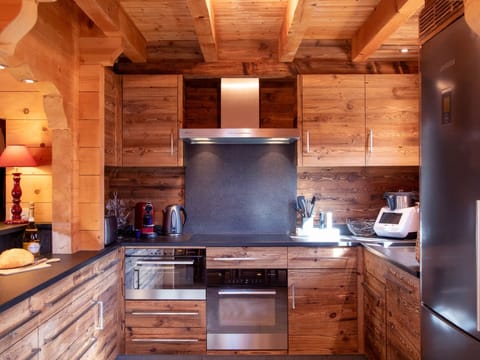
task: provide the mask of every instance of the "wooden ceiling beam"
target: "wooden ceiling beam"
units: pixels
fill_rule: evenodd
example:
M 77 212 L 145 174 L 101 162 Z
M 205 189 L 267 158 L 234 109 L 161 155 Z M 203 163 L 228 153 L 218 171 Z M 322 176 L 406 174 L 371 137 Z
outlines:
M 287 6 L 282 26 L 280 31 L 278 47 L 278 57 L 280 62 L 292 62 L 303 39 L 304 35 L 310 24 L 310 23 L 314 9 L 317 5 L 317 1 L 309 0 L 289 0 Z
M 147 58 L 146 41 L 143 36 L 130 18 L 126 13 L 117 0 L 74 0 L 80 8 L 102 31 L 107 37 L 118 37 L 122 38 L 124 48 L 123 53 L 133 62 L 146 62 Z
M 192 17 L 193 17 L 195 30 L 204 59 L 205 62 L 214 62 L 218 60 L 218 56 L 215 29 L 215 18 L 213 9 L 210 0 L 187 0 L 187 5 Z
M 352 38 L 352 53 L 351 57 L 353 62 L 359 62 L 366 61 L 382 44 L 388 38 L 405 22 L 424 5 L 424 0 L 381 0 L 372 13 L 362 26 Z

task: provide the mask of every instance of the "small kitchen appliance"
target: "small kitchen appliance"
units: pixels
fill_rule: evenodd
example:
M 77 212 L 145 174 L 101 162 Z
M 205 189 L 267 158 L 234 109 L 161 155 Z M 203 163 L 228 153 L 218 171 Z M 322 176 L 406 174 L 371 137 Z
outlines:
M 374 225 L 374 231 L 379 236 L 395 238 L 416 238 L 419 227 L 419 207 L 417 202 L 416 204 L 417 194 L 414 192 L 387 192 L 383 195 L 387 202 L 387 206 L 381 208 Z
M 183 230 L 183 226 L 187 219 L 187 214 L 183 206 L 179 205 L 168 205 L 163 211 L 163 232 L 168 235 L 178 235 L 182 234 Z M 180 214 L 183 213 L 183 216 Z
M 147 236 L 155 236 L 154 227 L 154 210 L 153 206 L 151 202 L 138 202 L 135 207 L 135 227 L 140 230 L 142 235 Z

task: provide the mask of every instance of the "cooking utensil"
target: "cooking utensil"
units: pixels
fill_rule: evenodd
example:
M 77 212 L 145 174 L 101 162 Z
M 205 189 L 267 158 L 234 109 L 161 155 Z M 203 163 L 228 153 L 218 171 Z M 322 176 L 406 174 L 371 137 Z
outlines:
M 303 216 L 301 217 L 306 217 L 306 203 L 305 198 L 302 194 L 301 196 L 297 196 L 297 211 Z

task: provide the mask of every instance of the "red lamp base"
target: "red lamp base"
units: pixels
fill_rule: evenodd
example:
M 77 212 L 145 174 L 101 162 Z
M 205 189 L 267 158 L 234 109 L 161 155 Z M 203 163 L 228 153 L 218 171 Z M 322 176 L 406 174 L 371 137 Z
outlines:
M 24 224 L 28 223 L 28 219 L 22 219 L 21 216 L 22 213 L 21 200 L 22 191 L 20 185 L 21 173 L 15 172 L 11 175 L 13 175 L 13 181 L 14 183 L 11 194 L 12 196 L 12 205 L 11 210 L 12 218 L 5 221 L 5 224 Z

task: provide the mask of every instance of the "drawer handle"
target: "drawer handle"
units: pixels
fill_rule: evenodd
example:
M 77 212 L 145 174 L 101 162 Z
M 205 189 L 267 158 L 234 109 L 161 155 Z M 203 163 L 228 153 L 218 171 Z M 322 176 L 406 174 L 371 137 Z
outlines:
M 138 265 L 192 265 L 194 264 L 194 260 L 191 260 L 187 261 L 138 261 L 134 264 L 137 266 Z
M 93 301 L 93 303 L 99 307 L 98 325 L 94 328 L 97 330 L 104 330 L 104 306 L 103 301 Z
M 260 259 L 253 257 L 219 257 L 217 258 L 213 258 L 214 261 L 255 261 Z
M 200 312 L 132 312 L 131 315 L 136 316 L 198 316 Z
M 275 295 L 278 293 L 274 290 L 250 290 L 247 289 L 243 290 L 220 290 L 218 291 L 218 295 Z
M 80 283 L 76 285 L 64 292 L 60 295 L 51 301 L 46 303 L 45 305 L 51 307 L 49 306 L 53 306 L 61 300 L 63 299 L 80 287 L 92 280 L 96 278 L 99 274 L 94 274 Z
M 29 316 L 19 323 L 14 325 L 10 328 L 6 330 L 2 333 L 0 335 L 0 341 L 8 335 L 13 333 L 19 329 L 21 327 L 32 320 L 34 318 L 38 316 L 41 312 L 40 310 L 35 310 L 37 311 L 32 311 Z
M 181 338 L 156 338 L 148 339 L 137 338 L 130 340 L 133 342 L 149 342 L 170 343 L 188 343 L 186 342 L 194 343 L 199 342 L 199 339 L 191 338 L 179 339 Z
M 84 310 L 71 321 L 66 325 L 59 330 L 56 334 L 48 338 L 45 338 L 44 343 L 45 344 L 46 344 L 56 339 L 69 328 L 73 325 L 81 318 L 90 311 L 96 306 L 97 306 L 97 302 L 95 301 L 88 307 Z
M 79 356 L 76 357 L 76 360 L 78 360 L 82 359 L 85 354 L 95 345 L 98 339 L 95 337 L 91 337 L 90 339 L 90 343 L 85 347 L 79 355 Z
M 294 310 L 296 309 L 295 298 L 295 284 L 292 284 L 291 288 L 292 290 L 292 309 Z

